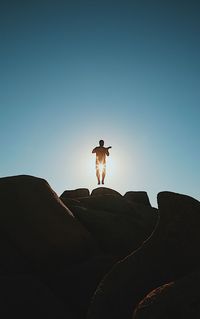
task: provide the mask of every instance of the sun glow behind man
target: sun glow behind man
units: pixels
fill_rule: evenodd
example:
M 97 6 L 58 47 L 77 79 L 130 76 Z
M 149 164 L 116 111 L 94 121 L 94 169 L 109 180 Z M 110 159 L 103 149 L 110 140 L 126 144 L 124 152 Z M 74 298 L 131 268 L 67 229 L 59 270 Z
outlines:
M 141 171 L 140 162 L 141 162 L 139 148 L 136 141 L 134 139 L 135 150 L 134 155 L 127 140 L 123 137 L 121 133 L 116 132 L 112 133 L 104 132 L 105 141 L 110 141 L 112 148 L 109 156 L 106 157 L 106 177 L 104 182 L 106 187 L 114 189 L 123 194 L 128 190 L 141 189 L 140 182 L 142 178 L 142 171 L 139 175 L 138 171 Z M 87 188 L 91 191 L 97 187 L 96 166 L 94 155 L 97 155 L 92 153 L 91 145 L 96 145 L 94 135 L 101 137 L 100 133 L 94 129 L 93 129 L 88 133 L 81 137 L 84 142 L 80 143 L 80 137 L 76 139 L 75 143 L 67 145 L 69 150 L 73 149 L 70 157 L 68 156 L 69 152 L 66 148 L 60 157 L 64 163 L 60 163 L 56 166 L 59 167 L 62 183 L 59 190 L 60 194 L 65 188 L 75 189 L 81 187 Z M 62 169 L 63 165 L 65 167 L 64 174 Z

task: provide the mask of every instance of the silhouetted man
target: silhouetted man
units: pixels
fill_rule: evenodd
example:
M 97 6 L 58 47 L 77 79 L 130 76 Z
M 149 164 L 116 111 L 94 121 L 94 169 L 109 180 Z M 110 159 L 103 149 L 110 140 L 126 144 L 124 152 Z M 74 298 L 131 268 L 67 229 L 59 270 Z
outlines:
M 94 148 L 92 152 L 92 153 L 96 153 L 96 174 L 98 182 L 99 185 L 100 183 L 100 177 L 102 173 L 102 184 L 104 184 L 104 181 L 106 173 L 106 156 L 109 156 L 109 151 L 108 151 L 111 147 L 112 146 L 106 147 L 104 147 L 104 141 L 102 140 L 99 141 L 99 146 Z

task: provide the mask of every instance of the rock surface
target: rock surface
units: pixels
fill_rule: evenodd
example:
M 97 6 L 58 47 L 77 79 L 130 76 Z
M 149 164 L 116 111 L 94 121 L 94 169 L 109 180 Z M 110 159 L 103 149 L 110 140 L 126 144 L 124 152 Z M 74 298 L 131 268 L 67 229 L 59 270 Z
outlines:
M 195 270 L 200 268 L 200 252 L 199 248 L 200 242 L 200 203 L 191 197 L 169 192 L 163 192 L 158 195 L 158 201 L 160 216 L 160 221 L 154 233 L 144 245 L 135 252 L 114 266 L 110 273 L 105 276 L 98 288 L 94 297 L 88 314 L 88 318 L 93 319 L 98 319 L 102 318 L 107 319 L 130 319 L 132 315 L 133 310 L 141 299 L 150 291 L 163 284 L 177 279 Z
M 59 300 L 47 286 L 34 276 L 27 274 L 5 274 L 0 276 L 0 296 L 1 300 L 0 315 L 2 319 L 17 318 L 23 319 L 32 318 L 46 318 L 53 319 L 55 318 L 62 319 L 66 318 L 71 319 L 78 319 L 67 307 L 63 302 Z
M 99 187 L 95 189 L 94 188 L 91 194 L 91 196 L 104 195 L 114 195 L 123 196 L 120 193 L 112 189 L 105 187 Z
M 77 264 L 67 268 L 61 272 L 58 272 L 46 274 L 45 280 L 50 288 L 61 301 L 68 306 L 72 313 L 76 314 L 78 319 L 85 319 L 90 302 L 93 295 L 98 285 L 98 284 L 105 275 L 117 261 L 113 256 L 99 255 Z
M 123 198 L 115 195 L 105 195 L 103 196 L 93 196 L 90 198 L 85 198 L 79 202 L 79 206 L 75 206 L 71 208 L 74 214 L 91 234 L 99 244 L 99 248 L 104 252 L 121 258 L 126 256 L 136 249 L 150 236 L 154 229 L 158 218 L 157 210 L 150 207 L 136 207 L 134 206 Z

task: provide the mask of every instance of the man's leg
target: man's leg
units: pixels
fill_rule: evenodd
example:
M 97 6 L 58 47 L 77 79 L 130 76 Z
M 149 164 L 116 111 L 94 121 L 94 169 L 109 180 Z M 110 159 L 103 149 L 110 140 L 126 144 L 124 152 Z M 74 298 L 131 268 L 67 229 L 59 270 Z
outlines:
M 100 172 L 98 167 L 96 167 L 96 174 L 98 182 L 99 185 L 100 183 Z
M 104 184 L 104 180 L 106 175 L 106 167 L 104 164 L 102 172 L 102 184 Z

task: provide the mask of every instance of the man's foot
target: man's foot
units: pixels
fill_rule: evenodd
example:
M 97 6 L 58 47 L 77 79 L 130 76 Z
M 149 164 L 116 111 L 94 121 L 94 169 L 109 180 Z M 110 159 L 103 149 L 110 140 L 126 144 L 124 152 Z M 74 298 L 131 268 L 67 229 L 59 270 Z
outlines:
M 102 184 L 104 184 L 104 181 L 102 181 Z
M 100 185 L 100 181 L 98 181 L 98 185 Z

